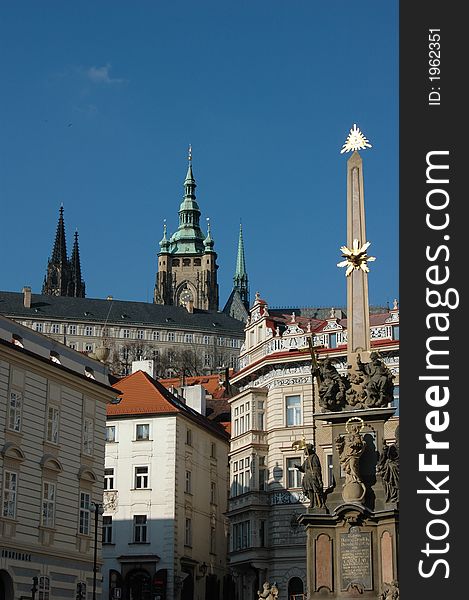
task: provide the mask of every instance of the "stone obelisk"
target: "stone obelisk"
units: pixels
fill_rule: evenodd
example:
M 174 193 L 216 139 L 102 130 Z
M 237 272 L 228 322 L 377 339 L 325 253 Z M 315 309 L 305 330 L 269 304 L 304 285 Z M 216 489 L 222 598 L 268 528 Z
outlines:
M 341 379 L 346 392 L 337 384 L 336 399 L 331 404 L 326 392 L 319 390 L 323 411 L 316 414 L 316 419 L 330 426 L 333 446 L 332 464 L 334 485 L 325 491 L 324 508 L 309 508 L 298 520 L 306 527 L 307 541 L 307 600 L 319 599 L 326 596 L 332 600 L 352 600 L 358 597 L 367 600 L 398 598 L 397 568 L 398 512 L 395 488 L 389 492 L 398 479 L 398 448 L 387 448 L 378 458 L 379 450 L 385 443 L 384 426 L 395 410 L 388 406 L 393 397 L 390 385 L 384 385 L 386 368 L 371 351 L 368 288 L 368 262 L 376 259 L 366 254 L 370 243 L 366 240 L 365 221 L 363 162 L 358 151 L 372 146 L 354 124 L 341 152 L 353 152 L 347 162 L 347 245 L 341 248 L 344 260 L 337 265 L 346 268 L 347 292 L 347 357 L 349 365 L 348 374 Z M 391 486 L 386 469 L 391 471 L 396 478 Z M 325 367 L 322 377 L 332 376 Z
M 347 353 L 348 363 L 355 368 L 357 353 L 365 362 L 369 360 L 370 340 L 369 305 L 368 292 L 368 273 L 360 268 L 354 268 L 347 277 Z M 354 240 L 358 240 L 358 248 L 367 242 L 365 223 L 364 194 L 363 162 L 359 153 L 355 150 L 347 162 L 347 248 L 353 249 Z

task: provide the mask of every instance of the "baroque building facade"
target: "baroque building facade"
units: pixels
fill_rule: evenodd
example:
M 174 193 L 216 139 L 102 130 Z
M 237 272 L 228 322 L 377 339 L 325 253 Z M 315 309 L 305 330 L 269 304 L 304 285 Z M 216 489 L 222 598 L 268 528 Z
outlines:
M 201 598 L 212 600 L 225 599 L 229 583 L 227 564 L 227 529 L 224 515 L 227 505 L 229 436 L 222 427 L 205 417 L 206 408 L 205 391 L 201 384 L 183 388 L 185 398 L 173 394 L 160 383 L 141 370 L 115 383 L 122 393 L 122 403 L 108 408 L 107 422 L 103 533 L 104 568 L 103 572 L 104 598 L 121 598 L 125 600 L 195 600 Z
M 309 502 L 302 489 L 302 473 L 296 466 L 304 462 L 302 443 L 315 439 L 325 487 L 335 486 L 332 468 L 333 445 L 331 427 L 312 418 L 322 409 L 318 404 L 319 392 L 312 376 L 312 364 L 308 338 L 312 340 L 314 351 L 319 360 L 329 356 L 340 374 L 347 373 L 347 320 L 334 308 L 326 318 L 302 317 L 280 311 L 270 313 L 266 302 L 257 294 L 245 329 L 245 341 L 241 349 L 240 370 L 230 379 L 240 392 L 231 398 L 230 491 L 228 516 L 230 524 L 230 567 L 235 583 L 235 600 L 253 600 L 266 581 L 275 582 L 281 597 L 298 600 L 307 598 L 306 534 L 297 517 L 306 512 Z M 385 438 L 393 442 L 398 420 L 399 380 L 399 309 L 396 301 L 391 310 L 370 315 L 370 333 L 372 349 L 379 354 L 394 377 L 394 416 L 385 424 Z
M 2 499 L 0 517 L 0 597 L 5 600 L 30 598 L 33 586 L 42 600 L 80 598 L 91 597 L 93 587 L 101 595 L 100 578 L 94 579 L 94 562 L 101 566 L 101 538 L 94 525 L 95 507 L 102 503 L 104 464 L 104 433 L 107 404 L 115 400 L 117 391 L 108 384 L 107 370 L 104 365 L 10 320 L 0 317 L 0 487 Z

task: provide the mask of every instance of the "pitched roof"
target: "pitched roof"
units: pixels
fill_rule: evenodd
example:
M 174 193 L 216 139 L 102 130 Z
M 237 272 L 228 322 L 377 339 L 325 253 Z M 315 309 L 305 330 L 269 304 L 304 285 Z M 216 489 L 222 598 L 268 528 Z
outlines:
M 193 313 L 189 313 L 184 307 L 164 305 L 142 302 L 86 298 L 32 294 L 31 308 L 25 308 L 23 304 L 23 294 L 16 292 L 0 291 L 0 314 L 13 318 L 61 319 L 69 321 L 86 322 L 106 322 L 137 326 L 159 326 L 168 329 L 178 328 L 194 331 L 198 330 L 244 336 L 244 323 L 222 312 L 194 309 Z
M 143 371 L 138 371 L 121 379 L 112 386 L 120 391 L 121 403 L 107 406 L 107 418 L 126 416 L 156 415 L 181 414 L 226 440 L 226 432 L 219 426 L 186 405 L 183 401 L 173 394 L 162 384 Z

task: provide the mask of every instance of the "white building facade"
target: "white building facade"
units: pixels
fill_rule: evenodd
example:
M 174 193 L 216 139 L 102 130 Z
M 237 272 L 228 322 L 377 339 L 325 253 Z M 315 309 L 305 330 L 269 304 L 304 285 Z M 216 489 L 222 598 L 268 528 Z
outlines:
M 124 393 L 121 404 L 108 409 L 103 523 L 104 589 L 103 599 L 112 598 L 151 600 L 217 600 L 222 598 L 227 575 L 227 530 L 225 516 L 228 492 L 228 460 L 229 436 L 224 430 L 204 417 L 204 392 L 202 388 L 192 402 L 186 404 L 145 373 L 138 371 L 115 384 Z
M 2 501 L 0 507 L 0 598 L 8 600 L 30 597 L 33 585 L 40 600 L 80 598 L 91 598 L 94 584 L 100 595 L 100 577 L 94 577 L 94 562 L 99 567 L 101 563 L 101 539 L 94 526 L 94 508 L 102 502 L 104 462 L 104 435 L 107 403 L 115 399 L 116 391 L 107 384 L 107 371 L 104 365 L 0 316 L 0 486 Z
M 332 309 L 330 317 L 322 321 L 308 320 L 302 322 L 293 315 L 284 323 L 270 316 L 267 303 L 257 295 L 246 326 L 245 339 L 240 358 L 242 368 L 230 381 L 241 391 L 231 399 L 230 484 L 229 512 L 230 534 L 229 564 L 235 583 L 235 600 L 254 600 L 265 581 L 275 582 L 279 590 L 279 597 L 298 600 L 306 598 L 306 534 L 297 519 L 310 504 L 301 487 L 302 474 L 294 465 L 304 463 L 304 453 L 294 442 L 304 440 L 309 444 L 313 438 L 313 412 L 319 412 L 317 387 L 313 389 L 308 338 L 312 338 L 312 342 L 319 357 L 330 356 L 341 374 L 346 373 L 346 321 L 335 317 Z M 373 315 L 371 319 L 372 349 L 378 350 L 394 376 L 396 403 L 398 399 L 399 380 L 398 339 L 399 313 L 396 301 L 393 309 L 382 315 Z M 316 421 L 316 450 L 322 466 L 324 487 L 332 486 L 332 439 L 330 426 Z M 398 418 L 393 416 L 386 424 L 385 437 L 393 441 Z

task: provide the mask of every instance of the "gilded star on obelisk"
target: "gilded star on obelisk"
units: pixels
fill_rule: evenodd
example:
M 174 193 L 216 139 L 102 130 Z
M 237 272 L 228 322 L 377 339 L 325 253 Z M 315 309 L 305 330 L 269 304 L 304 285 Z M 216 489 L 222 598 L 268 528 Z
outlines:
M 353 272 L 351 271 L 360 269 L 365 272 L 370 272 L 366 262 L 376 261 L 376 258 L 372 256 L 368 256 L 366 252 L 371 243 L 367 242 L 361 246 L 358 240 L 354 238 L 352 248 L 348 248 L 347 246 L 343 246 L 339 249 L 342 251 L 342 255 L 346 260 L 337 263 L 337 267 L 347 267 L 345 274 L 348 276 Z
M 346 152 L 369 148 L 373 147 L 357 126 L 358 125 L 354 124 L 341 150 L 341 154 Z

